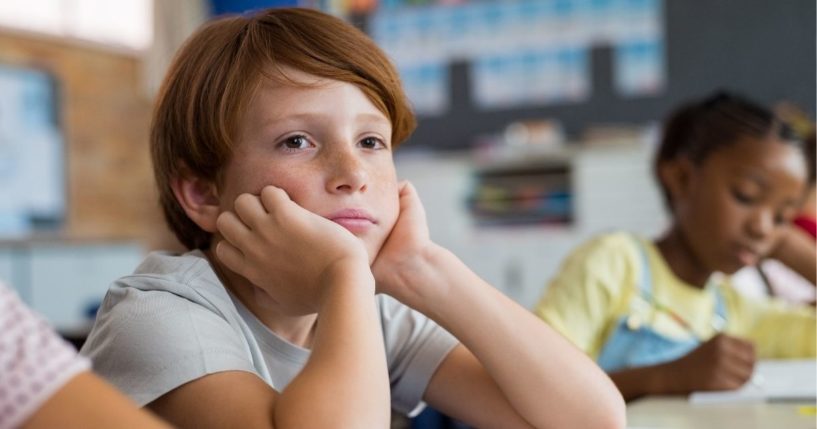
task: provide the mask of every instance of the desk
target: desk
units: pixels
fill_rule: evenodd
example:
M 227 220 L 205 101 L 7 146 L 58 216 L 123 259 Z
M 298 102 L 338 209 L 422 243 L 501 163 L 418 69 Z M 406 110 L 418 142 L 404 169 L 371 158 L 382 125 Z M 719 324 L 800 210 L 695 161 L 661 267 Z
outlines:
M 817 428 L 817 417 L 810 415 L 803 415 L 798 412 L 799 407 L 808 404 L 779 403 L 696 404 L 690 404 L 685 397 L 648 397 L 628 404 L 627 409 L 628 428 L 633 429 L 752 429 L 812 429 Z

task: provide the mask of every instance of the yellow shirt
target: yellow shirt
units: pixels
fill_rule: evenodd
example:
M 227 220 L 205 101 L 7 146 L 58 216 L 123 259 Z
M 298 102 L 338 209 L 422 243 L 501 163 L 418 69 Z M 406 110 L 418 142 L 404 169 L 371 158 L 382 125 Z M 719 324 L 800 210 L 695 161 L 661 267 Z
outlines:
M 593 358 L 597 359 L 601 350 L 619 319 L 633 311 L 632 300 L 638 300 L 641 295 L 638 285 L 642 271 L 642 254 L 637 242 L 645 248 L 651 273 L 652 291 L 655 302 L 671 309 L 674 315 L 684 320 L 692 332 L 666 312 L 647 305 L 640 318 L 657 332 L 669 338 L 688 339 L 692 336 L 706 340 L 716 333 L 712 323 L 715 316 L 715 290 L 697 288 L 684 282 L 675 276 L 653 243 L 623 232 L 617 232 L 600 236 L 579 247 L 569 256 L 537 305 L 534 312 Z M 758 358 L 790 358 L 815 356 L 817 339 L 817 318 L 813 307 L 793 307 L 774 299 L 758 301 L 741 295 L 730 285 L 726 276 L 714 286 L 723 298 L 726 309 L 726 324 L 722 330 L 731 335 L 748 339 L 754 342 Z

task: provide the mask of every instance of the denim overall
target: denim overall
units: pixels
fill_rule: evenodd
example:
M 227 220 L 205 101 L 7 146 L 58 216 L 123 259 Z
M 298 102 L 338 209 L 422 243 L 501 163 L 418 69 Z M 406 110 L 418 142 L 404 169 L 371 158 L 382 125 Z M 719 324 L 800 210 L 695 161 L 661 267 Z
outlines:
M 687 354 L 699 345 L 700 341 L 692 333 L 689 339 L 680 340 L 663 336 L 648 325 L 650 319 L 646 315 L 654 315 L 657 311 L 652 293 L 652 277 L 646 250 L 641 242 L 637 242 L 642 261 L 641 277 L 638 284 L 639 294 L 631 299 L 629 314 L 625 314 L 618 320 L 614 329 L 603 346 L 598 359 L 599 366 L 607 372 L 611 372 L 627 368 L 652 365 L 673 360 Z M 721 294 L 713 290 L 715 297 L 715 316 L 713 322 L 714 329 L 719 330 L 726 320 L 726 309 Z

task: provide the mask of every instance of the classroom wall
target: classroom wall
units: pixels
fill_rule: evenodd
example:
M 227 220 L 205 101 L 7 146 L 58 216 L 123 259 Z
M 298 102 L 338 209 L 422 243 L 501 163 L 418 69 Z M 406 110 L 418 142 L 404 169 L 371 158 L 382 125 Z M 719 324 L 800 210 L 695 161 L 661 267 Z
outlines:
M 440 116 L 420 118 L 419 126 L 408 145 L 448 149 L 468 148 L 475 136 L 499 132 L 509 123 L 523 119 L 555 118 L 562 122 L 566 131 L 576 137 L 586 126 L 598 123 L 641 123 L 660 120 L 678 103 L 723 87 L 739 91 L 763 103 L 773 103 L 785 98 L 798 103 L 814 118 L 815 112 L 815 52 L 817 48 L 815 21 L 817 2 L 810 0 L 771 1 L 767 0 L 663 0 L 666 43 L 667 87 L 663 93 L 654 97 L 625 98 L 616 94 L 612 81 L 612 52 L 610 48 L 598 48 L 591 51 L 592 83 L 591 96 L 585 102 L 487 111 L 478 109 L 469 97 L 468 63 L 451 63 L 451 106 L 449 111 Z
M 67 42 L 56 38 L 2 30 L 0 34 L 0 62 L 43 69 L 51 72 L 58 79 L 60 103 L 59 118 L 65 141 L 67 212 L 61 235 L 73 238 L 123 238 L 141 240 L 147 248 L 163 247 L 174 242 L 164 224 L 158 205 L 148 152 L 148 139 L 151 104 L 140 88 L 140 63 L 134 55 L 79 42 Z
M 568 223 L 545 223 L 509 226 L 480 226 L 469 211 L 467 201 L 474 189 L 474 174 L 485 164 L 466 151 L 430 152 L 397 152 L 395 156 L 398 177 L 413 182 L 423 202 L 432 239 L 453 252 L 481 277 L 526 308 L 533 308 L 569 252 L 593 236 L 617 230 L 626 231 L 649 238 L 656 237 L 664 231 L 669 221 L 659 190 L 652 178 L 652 163 L 655 147 L 654 142 L 610 141 L 600 145 L 579 147 L 564 154 L 521 154 L 508 160 L 512 165 L 527 166 L 551 162 L 554 157 L 566 160 L 573 192 L 573 219 Z

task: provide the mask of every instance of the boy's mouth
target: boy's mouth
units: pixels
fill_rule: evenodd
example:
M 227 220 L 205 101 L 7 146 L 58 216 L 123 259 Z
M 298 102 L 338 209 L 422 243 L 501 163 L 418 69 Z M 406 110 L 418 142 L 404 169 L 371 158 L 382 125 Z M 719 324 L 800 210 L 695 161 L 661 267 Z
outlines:
M 366 231 L 378 223 L 374 217 L 366 211 L 362 209 L 344 209 L 327 216 L 328 219 L 342 226 L 353 233 L 361 233 Z

